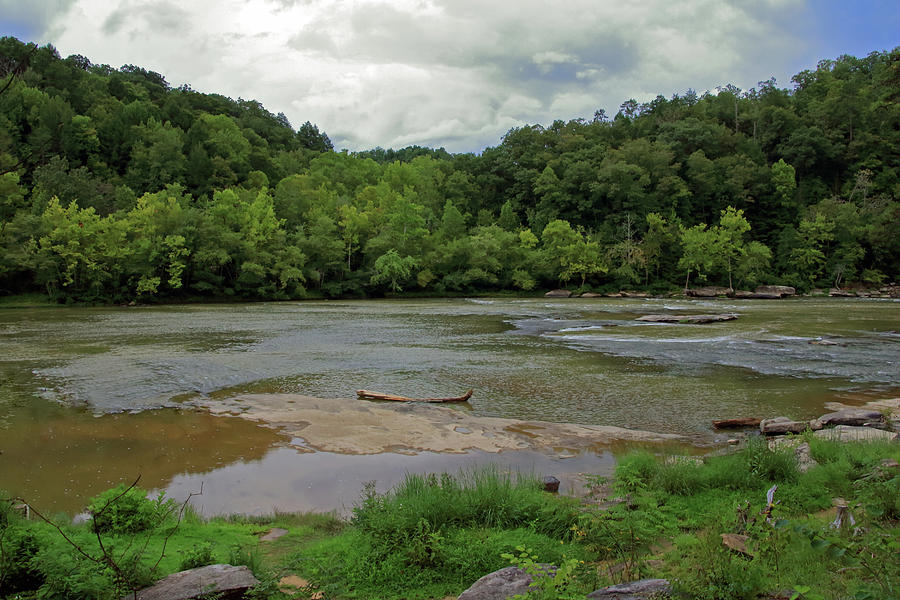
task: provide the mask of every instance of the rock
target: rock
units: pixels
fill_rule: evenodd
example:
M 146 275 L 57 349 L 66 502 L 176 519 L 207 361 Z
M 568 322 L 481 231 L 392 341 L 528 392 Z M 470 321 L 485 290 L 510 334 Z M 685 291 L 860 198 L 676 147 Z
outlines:
M 714 420 L 712 423 L 714 429 L 732 429 L 750 427 L 758 427 L 761 422 L 761 418 L 754 418 L 749 417 L 745 418 L 738 418 L 719 420 Z
M 707 297 L 728 296 L 732 294 L 733 290 L 729 288 L 714 286 L 705 287 L 690 289 L 686 290 L 686 295 L 696 297 Z
M 629 298 L 649 298 L 651 295 L 645 292 L 621 291 L 619 293 L 620 297 Z
M 776 418 L 762 420 L 760 424 L 760 432 L 765 435 L 783 435 L 789 433 L 801 433 L 809 427 L 809 423 L 804 421 L 795 421 L 786 417 L 774 417 Z
M 618 298 L 622 297 L 622 294 L 618 292 L 608 292 L 610 293 L 605 293 L 604 292 L 603 297 L 612 298 Z
M 730 445 L 738 445 L 740 444 L 740 440 L 736 438 L 731 438 L 727 440 L 727 443 Z
M 737 314 L 722 314 L 714 315 L 710 314 L 700 315 L 682 315 L 653 314 L 642 316 L 635 319 L 636 321 L 687 324 L 701 324 L 706 323 L 728 321 L 737 319 Z
M 668 597 L 672 587 L 667 579 L 646 579 L 637 581 L 616 585 L 606 587 L 588 594 L 587 598 L 591 599 L 632 600 L 647 600 Z
M 585 292 L 580 295 L 581 298 L 599 298 L 604 296 L 601 294 L 590 292 Z
M 842 344 L 831 340 L 819 338 L 820 339 L 810 340 L 808 343 L 812 345 L 829 346 L 841 346 Z
M 796 294 L 795 288 L 790 286 L 770 285 L 762 285 L 755 288 L 755 293 L 760 294 L 767 294 L 778 295 L 779 297 L 792 296 Z
M 557 289 L 546 292 L 544 296 L 550 298 L 567 298 L 571 297 L 572 293 L 571 291 L 562 289 Z
M 748 549 L 747 544 L 750 538 L 746 535 L 727 533 L 722 533 L 721 535 L 723 546 L 738 553 L 749 556 L 754 556 Z
M 137 600 L 186 600 L 214 594 L 223 599 L 241 599 L 246 591 L 260 583 L 246 566 L 235 566 L 223 564 L 216 564 L 175 573 L 161 580 L 156 584 L 137 593 Z
M 881 460 L 879 467 L 884 470 L 895 470 L 900 469 L 900 462 L 894 459 L 887 458 Z
M 805 473 L 812 468 L 819 465 L 811 455 L 811 448 L 807 442 L 803 442 L 794 449 L 794 454 L 797 464 L 798 472 Z
M 846 409 L 823 415 L 817 419 L 823 426 L 840 425 L 862 426 L 873 423 L 878 424 L 884 423 L 884 415 L 879 411 L 868 409 L 859 408 L 855 409 Z
M 852 291 L 837 289 L 838 288 L 833 288 L 829 290 L 829 297 L 856 297 L 856 293 Z
M 559 489 L 560 484 L 560 480 L 553 476 L 545 476 L 542 480 L 543 489 L 548 492 L 557 493 Z
M 529 592 L 533 577 L 521 569 L 514 566 L 510 566 L 486 575 L 478 580 L 471 586 L 459 595 L 458 600 L 504 600 L 516 595 L 524 595 Z M 548 571 L 555 571 L 554 567 L 546 566 Z
M 825 439 L 842 442 L 861 441 L 896 441 L 898 437 L 898 433 L 881 430 L 869 427 L 861 427 L 845 425 L 840 425 L 830 429 L 824 429 L 815 432 L 815 436 Z
M 780 299 L 783 297 L 779 294 L 765 293 L 754 292 L 749 298 L 756 299 Z
M 736 290 L 733 295 L 734 298 L 741 299 L 746 299 L 754 297 L 754 292 L 746 290 Z

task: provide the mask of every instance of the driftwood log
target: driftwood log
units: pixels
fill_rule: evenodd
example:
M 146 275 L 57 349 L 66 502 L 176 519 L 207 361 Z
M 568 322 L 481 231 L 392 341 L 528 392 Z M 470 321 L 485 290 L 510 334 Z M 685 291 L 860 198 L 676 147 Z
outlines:
M 463 402 L 469 400 L 473 394 L 473 390 L 469 389 L 464 395 L 458 397 L 438 398 L 413 398 L 364 390 L 358 390 L 357 394 L 360 399 L 411 402 L 441 403 L 450 402 Z
M 761 418 L 733 418 L 735 419 L 714 420 L 712 423 L 714 429 L 732 429 L 752 427 L 758 427 L 761 422 Z

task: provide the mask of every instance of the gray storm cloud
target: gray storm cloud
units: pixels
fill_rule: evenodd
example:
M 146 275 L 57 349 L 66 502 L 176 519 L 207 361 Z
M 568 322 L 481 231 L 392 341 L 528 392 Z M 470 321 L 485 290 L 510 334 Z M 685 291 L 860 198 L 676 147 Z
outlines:
M 531 0 L 498 0 L 488 3 L 471 0 L 196 0 L 188 4 L 158 0 L 59 0 L 32 2 L 32 14 L 55 39 L 48 39 L 64 53 L 82 53 L 97 62 L 140 65 L 164 74 L 172 84 L 190 83 L 195 89 L 260 100 L 273 112 L 284 111 L 294 124 L 313 120 L 341 147 L 356 149 L 414 144 L 444 146 L 453 151 L 475 151 L 497 142 L 511 126 L 590 116 L 600 107 L 612 113 L 630 96 L 642 100 L 695 88 L 702 90 L 729 83 L 748 86 L 777 72 L 796 43 L 789 35 L 775 35 L 786 27 L 783 17 L 803 3 L 791 0 L 744 3 L 702 0 L 674 3 L 664 0 L 628 4 L 585 0 L 548 3 Z M 0 0 L 3 10 L 14 4 Z

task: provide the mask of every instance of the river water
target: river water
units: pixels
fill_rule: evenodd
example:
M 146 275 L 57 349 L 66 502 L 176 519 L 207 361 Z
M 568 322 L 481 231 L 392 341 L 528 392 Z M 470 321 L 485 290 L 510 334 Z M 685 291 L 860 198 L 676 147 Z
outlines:
M 467 410 L 480 415 L 619 426 L 685 434 L 699 442 L 712 442 L 711 419 L 740 416 L 817 417 L 828 400 L 856 401 L 898 394 L 900 379 L 900 303 L 892 300 L 804 299 L 773 301 L 625 299 L 463 299 L 407 301 L 332 301 L 145 307 L 0 309 L 0 488 L 55 510 L 77 511 L 90 495 L 140 473 L 142 485 L 180 493 L 204 481 L 203 509 L 211 512 L 345 508 L 358 494 L 364 479 L 394 482 L 404 471 L 452 469 L 494 460 L 497 456 L 383 455 L 364 457 L 297 453 L 279 433 L 238 419 L 212 417 L 189 408 L 191 399 L 221 399 L 248 392 L 283 392 L 325 397 L 347 397 L 364 388 L 411 396 L 446 396 L 476 390 Z M 643 314 L 736 313 L 738 320 L 701 325 L 667 325 L 634 321 Z M 614 461 L 607 454 L 570 458 L 566 470 L 608 471 Z M 546 457 L 524 454 L 500 459 L 515 468 L 554 469 Z

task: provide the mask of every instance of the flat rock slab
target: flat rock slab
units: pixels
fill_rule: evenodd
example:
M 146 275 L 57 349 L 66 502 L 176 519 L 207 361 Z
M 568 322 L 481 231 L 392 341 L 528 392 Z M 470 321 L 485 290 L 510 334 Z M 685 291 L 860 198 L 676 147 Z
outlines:
M 668 580 L 664 579 L 646 579 L 642 580 L 606 587 L 588 594 L 587 598 L 592 599 L 627 600 L 653 600 L 668 597 L 671 591 L 671 586 Z
M 495 452 L 507 450 L 572 451 L 602 447 L 618 441 L 653 442 L 684 440 L 683 436 L 626 429 L 621 427 L 533 421 L 477 416 L 439 405 L 408 403 L 375 404 L 354 399 L 328 399 L 290 394 L 257 394 L 237 396 L 227 400 L 201 401 L 196 404 L 208 409 L 212 414 L 233 415 L 265 424 L 301 440 L 294 446 L 301 450 L 334 452 L 347 454 L 416 453 L 421 451 L 463 453 L 472 450 Z
M 833 428 L 820 430 L 815 432 L 816 437 L 834 441 L 844 442 L 863 441 L 895 441 L 899 438 L 897 433 L 868 427 L 849 426 L 845 425 L 840 425 Z
M 223 564 L 216 564 L 175 573 L 161 580 L 156 584 L 137 593 L 137 600 L 187 600 L 213 594 L 222 599 L 237 599 L 242 597 L 248 589 L 260 583 L 246 566 L 235 566 Z
M 876 424 L 880 424 L 884 422 L 884 416 L 880 411 L 862 408 L 854 408 L 841 410 L 821 416 L 817 419 L 825 426 L 834 425 L 842 425 L 861 426 L 871 423 Z
M 682 324 L 699 324 L 717 322 L 729 321 L 737 319 L 737 314 L 699 315 L 679 315 L 659 314 L 643 315 L 635 319 L 637 321 Z

